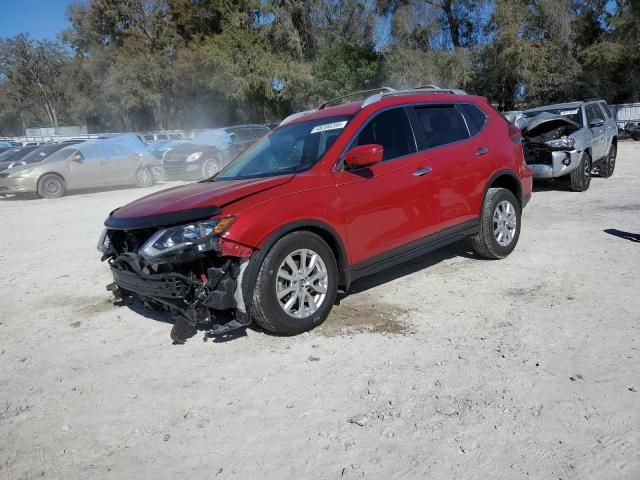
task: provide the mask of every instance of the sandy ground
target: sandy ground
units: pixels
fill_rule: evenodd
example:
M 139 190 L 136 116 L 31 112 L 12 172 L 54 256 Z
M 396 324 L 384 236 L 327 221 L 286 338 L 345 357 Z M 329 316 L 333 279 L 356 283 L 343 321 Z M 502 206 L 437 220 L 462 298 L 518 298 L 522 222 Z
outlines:
M 502 262 L 476 259 L 464 242 L 359 282 L 321 329 L 294 338 L 280 338 L 253 328 L 226 342 L 204 341 L 200 334 L 181 347 L 170 344 L 167 318 L 113 305 L 104 287 L 110 280 L 107 265 L 100 263 L 95 246 L 108 211 L 147 192 L 132 189 L 76 194 L 57 200 L 0 200 L 0 478 L 121 479 L 225 478 L 374 479 L 640 479 L 640 243 L 605 232 L 610 229 L 640 235 L 640 142 L 621 144 L 617 170 L 612 179 L 594 178 L 588 193 L 572 193 L 548 184 L 539 186 L 524 216 L 521 240 L 514 254 Z

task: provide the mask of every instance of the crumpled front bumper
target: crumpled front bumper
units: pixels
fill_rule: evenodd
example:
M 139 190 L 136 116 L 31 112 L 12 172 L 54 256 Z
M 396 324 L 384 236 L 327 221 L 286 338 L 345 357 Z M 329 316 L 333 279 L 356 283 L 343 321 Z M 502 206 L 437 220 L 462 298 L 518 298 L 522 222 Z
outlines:
M 201 279 L 191 278 L 177 272 L 155 273 L 147 273 L 142 259 L 137 254 L 127 253 L 110 260 L 114 283 L 106 287 L 118 297 L 138 296 L 142 301 L 159 306 L 176 316 L 183 316 L 191 325 L 212 323 L 211 311 L 234 311 L 236 319 L 244 324 L 248 318 L 242 292 L 242 282 L 248 260 L 229 260 L 220 267 L 209 267 Z
M 551 164 L 541 164 L 535 163 L 527 165 L 531 170 L 535 179 L 554 178 L 560 177 L 569 174 L 579 165 L 582 153 L 575 150 L 570 151 L 555 151 L 551 152 Z

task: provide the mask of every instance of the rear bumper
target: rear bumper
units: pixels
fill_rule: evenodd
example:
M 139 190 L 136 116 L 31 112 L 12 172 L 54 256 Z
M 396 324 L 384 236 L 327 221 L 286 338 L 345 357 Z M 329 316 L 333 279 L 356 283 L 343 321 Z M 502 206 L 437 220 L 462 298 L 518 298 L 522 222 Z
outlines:
M 551 152 L 551 164 L 529 164 L 528 166 L 531 170 L 535 179 L 547 179 L 554 178 L 566 175 L 570 173 L 577 168 L 581 158 L 582 153 L 575 150 L 571 151 L 555 151 Z

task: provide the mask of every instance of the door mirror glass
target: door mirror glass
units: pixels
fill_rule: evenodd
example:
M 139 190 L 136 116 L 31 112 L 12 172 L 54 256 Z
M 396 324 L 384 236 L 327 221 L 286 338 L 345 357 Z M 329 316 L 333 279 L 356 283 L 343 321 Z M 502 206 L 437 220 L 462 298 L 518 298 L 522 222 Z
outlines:
M 604 120 L 600 118 L 595 118 L 589 123 L 590 128 L 600 127 L 604 125 Z
M 82 163 L 83 161 L 83 157 L 81 153 L 79 151 L 72 156 L 71 160 L 78 163 Z
M 346 169 L 354 169 L 368 167 L 372 166 L 382 161 L 384 150 L 382 145 L 376 144 L 367 144 L 354 147 L 347 152 L 344 161 Z

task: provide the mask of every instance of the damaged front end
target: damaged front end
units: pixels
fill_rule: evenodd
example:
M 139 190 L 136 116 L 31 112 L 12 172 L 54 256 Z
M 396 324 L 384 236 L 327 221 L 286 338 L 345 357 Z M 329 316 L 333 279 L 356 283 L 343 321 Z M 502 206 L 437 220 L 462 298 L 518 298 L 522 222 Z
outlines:
M 206 326 L 211 334 L 218 335 L 248 325 L 251 321 L 243 296 L 243 279 L 250 258 L 253 252 L 251 248 L 226 239 L 222 235 L 236 219 L 232 216 L 201 220 L 170 226 L 160 226 L 162 219 L 146 217 L 127 219 L 110 216 L 98 245 L 103 261 L 108 261 L 115 281 L 107 287 L 117 298 L 138 297 L 148 308 L 169 311 L 175 322 L 171 335 L 175 342 L 182 343 L 196 332 L 198 325 Z M 168 220 L 173 221 L 187 219 L 179 214 Z
M 523 150 L 525 161 L 532 171 L 535 178 L 554 178 L 569 174 L 579 165 L 582 152 L 574 134 L 582 129 L 580 125 L 565 117 L 547 112 L 543 112 L 532 118 L 520 117 L 515 124 L 521 129 L 523 136 Z

